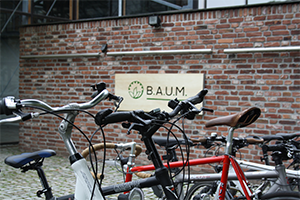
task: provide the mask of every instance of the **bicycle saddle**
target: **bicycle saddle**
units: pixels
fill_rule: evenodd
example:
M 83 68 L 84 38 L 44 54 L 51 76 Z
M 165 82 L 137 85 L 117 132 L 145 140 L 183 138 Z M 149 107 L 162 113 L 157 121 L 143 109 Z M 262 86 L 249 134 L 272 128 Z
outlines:
M 42 158 L 49 157 L 56 155 L 56 152 L 53 150 L 49 149 L 45 149 L 43 150 L 30 153 L 22 153 L 24 154 L 10 156 L 5 159 L 5 162 L 6 164 L 16 168 L 20 168 L 30 162 L 34 160 L 38 160 Z
M 165 137 L 153 136 L 152 138 L 154 142 L 160 146 L 169 147 L 171 147 L 175 145 L 186 145 L 186 143 L 185 139 L 178 139 L 178 141 L 174 138 L 169 138 L 169 140 Z M 193 146 L 193 142 L 192 141 L 188 139 L 188 145 L 189 145 Z
M 216 118 L 209 121 L 205 124 L 206 128 L 215 126 L 226 125 L 234 128 L 238 128 L 245 127 L 255 122 L 260 115 L 261 111 L 259 108 L 255 107 L 252 107 L 243 111 L 232 115 L 221 117 Z

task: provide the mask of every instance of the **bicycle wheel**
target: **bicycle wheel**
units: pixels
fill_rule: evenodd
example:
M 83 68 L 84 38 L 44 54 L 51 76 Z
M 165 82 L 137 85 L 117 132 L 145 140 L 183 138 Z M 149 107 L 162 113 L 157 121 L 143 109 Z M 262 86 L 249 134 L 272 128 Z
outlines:
M 279 192 L 272 193 L 270 194 L 266 194 L 262 195 L 260 199 L 263 200 L 283 200 L 281 199 L 288 200 L 299 200 L 300 198 L 300 194 L 299 192 L 285 191 L 281 191 Z

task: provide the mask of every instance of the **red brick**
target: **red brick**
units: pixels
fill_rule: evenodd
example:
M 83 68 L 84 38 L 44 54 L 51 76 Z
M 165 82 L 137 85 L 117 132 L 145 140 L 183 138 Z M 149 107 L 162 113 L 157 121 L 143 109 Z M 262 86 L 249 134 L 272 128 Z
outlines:
M 245 20 L 242 18 L 232 18 L 227 20 L 231 23 L 243 22 Z
M 273 31 L 273 35 L 289 35 L 289 31 L 285 30 L 286 31 Z
M 269 15 L 267 18 L 267 20 L 278 19 L 283 19 L 284 17 L 284 15 Z
M 233 39 L 220 39 L 219 38 L 218 43 L 232 43 L 233 41 Z
M 259 27 L 245 27 L 244 30 L 244 32 L 254 32 L 259 31 Z

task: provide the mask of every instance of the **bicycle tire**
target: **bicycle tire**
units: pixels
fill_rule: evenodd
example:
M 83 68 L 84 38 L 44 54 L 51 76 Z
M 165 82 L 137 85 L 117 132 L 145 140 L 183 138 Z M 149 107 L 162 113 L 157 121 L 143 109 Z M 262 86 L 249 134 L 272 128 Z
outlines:
M 299 200 L 300 198 L 300 194 L 299 192 L 287 191 L 280 191 L 278 192 L 267 194 L 262 195 L 260 199 L 263 200 L 283 200 L 281 199 L 288 200 Z

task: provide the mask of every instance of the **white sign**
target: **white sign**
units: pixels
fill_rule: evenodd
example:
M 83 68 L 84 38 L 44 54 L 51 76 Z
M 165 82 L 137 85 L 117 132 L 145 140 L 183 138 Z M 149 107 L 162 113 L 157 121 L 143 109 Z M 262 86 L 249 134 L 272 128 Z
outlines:
M 204 79 L 204 74 L 115 74 L 115 94 L 124 98 L 124 101 L 122 102 L 119 110 L 128 110 L 126 111 L 139 110 L 150 111 L 157 108 L 169 112 L 172 110 L 168 106 L 168 101 L 172 99 L 184 100 L 197 94 L 203 89 Z M 198 107 L 200 108 L 202 105 L 201 103 Z

